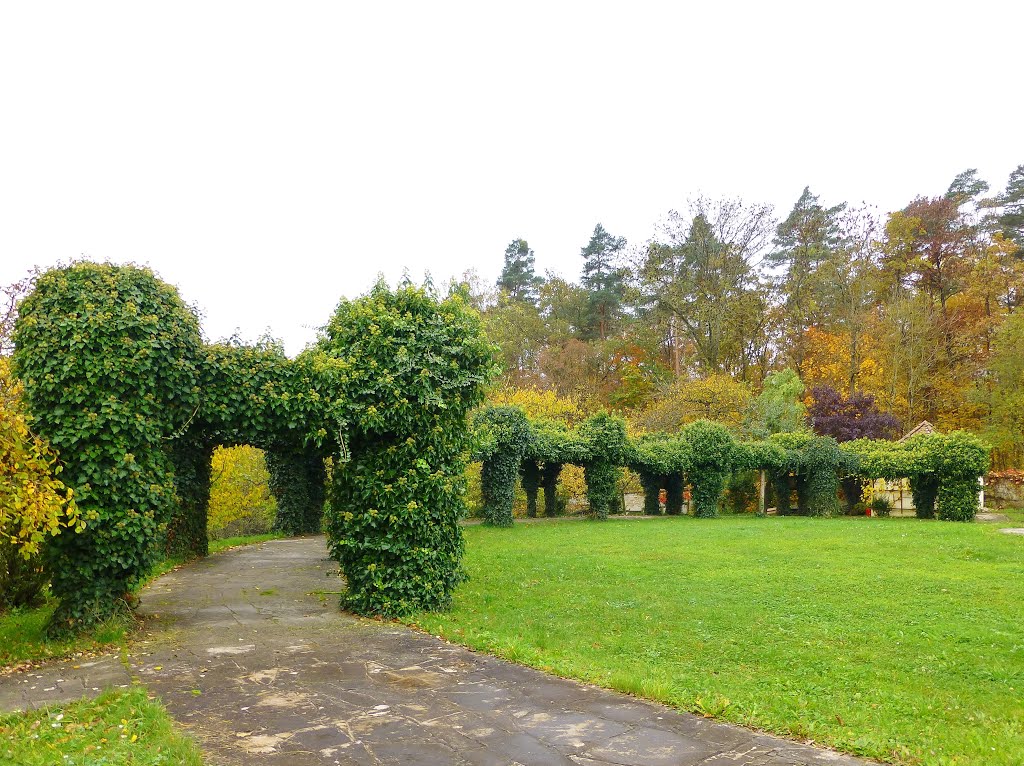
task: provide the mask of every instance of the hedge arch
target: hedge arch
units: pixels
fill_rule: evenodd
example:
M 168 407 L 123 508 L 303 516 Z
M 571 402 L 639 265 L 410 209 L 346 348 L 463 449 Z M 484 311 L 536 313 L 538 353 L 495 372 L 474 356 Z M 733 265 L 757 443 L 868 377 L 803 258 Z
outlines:
M 530 422 L 531 433 L 523 463 L 531 462 L 537 466 L 540 476 L 539 489 L 543 491 L 545 516 L 554 517 L 561 513 L 556 492 L 559 478 L 565 464 L 577 458 L 578 452 L 574 433 L 563 423 L 548 419 L 540 419 Z M 524 484 L 529 499 L 531 489 Z
M 331 548 L 349 581 L 348 605 L 364 613 L 391 614 L 446 605 L 459 578 L 462 455 L 469 438 L 466 415 L 482 398 L 483 387 L 493 373 L 492 350 L 482 335 L 477 317 L 456 296 L 443 301 L 409 285 L 392 292 L 383 283 L 357 301 L 343 301 L 317 347 L 292 360 L 272 344 L 246 346 L 233 342 L 203 346 L 196 314 L 147 268 L 82 262 L 45 273 L 19 307 L 14 360 L 36 428 L 59 453 L 66 481 L 89 523 L 82 532 L 59 534 L 47 550 L 53 593 L 61 600 L 50 629 L 58 633 L 91 624 L 132 601 L 131 592 L 148 574 L 164 548 L 183 554 L 205 555 L 211 452 L 216 445 L 250 444 L 265 450 L 279 507 L 277 528 L 297 534 L 319 529 L 325 494 L 324 457 L 335 456 Z
M 901 442 L 859 440 L 846 443 L 841 446 L 857 463 L 857 474 L 867 479 L 888 479 L 909 478 L 917 515 L 921 518 L 935 517 L 949 521 L 972 521 L 978 510 L 978 478 L 988 472 L 990 447 L 976 436 L 961 431 L 951 433 L 919 435 Z
M 627 466 L 639 475 L 644 492 L 644 509 L 646 515 L 659 515 L 661 511 L 660 504 L 660 494 L 663 489 L 666 493 L 666 514 L 671 515 L 681 515 L 683 507 L 684 476 L 691 469 L 692 457 L 689 443 L 663 433 L 644 435 L 628 445 Z

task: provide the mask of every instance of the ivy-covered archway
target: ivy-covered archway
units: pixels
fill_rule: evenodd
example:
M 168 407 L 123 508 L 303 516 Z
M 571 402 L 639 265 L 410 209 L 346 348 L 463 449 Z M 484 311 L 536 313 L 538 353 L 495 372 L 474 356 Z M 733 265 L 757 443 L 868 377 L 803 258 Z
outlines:
M 164 550 L 205 555 L 211 452 L 216 445 L 250 444 L 265 450 L 279 505 L 278 527 L 291 533 L 318 528 L 324 496 L 324 457 L 333 456 L 335 466 L 327 526 L 331 549 L 348 580 L 347 605 L 365 613 L 392 614 L 446 605 L 460 577 L 462 488 L 468 412 L 479 404 L 493 370 L 492 355 L 477 318 L 457 294 L 442 300 L 410 284 L 393 291 L 381 283 L 360 300 L 343 301 L 316 346 L 292 360 L 272 346 L 204 345 L 196 316 L 172 288 L 143 267 L 80 263 L 46 272 L 19 307 L 14 365 L 24 384 L 34 426 L 60 454 L 65 479 L 89 523 L 82 532 L 57 535 L 47 553 L 53 592 L 61 600 L 52 625 L 58 632 L 94 623 L 127 602 Z

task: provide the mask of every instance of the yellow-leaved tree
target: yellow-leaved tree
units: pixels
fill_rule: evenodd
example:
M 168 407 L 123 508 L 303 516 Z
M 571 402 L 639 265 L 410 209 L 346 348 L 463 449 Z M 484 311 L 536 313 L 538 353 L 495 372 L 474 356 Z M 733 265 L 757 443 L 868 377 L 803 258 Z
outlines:
M 737 433 L 742 427 L 744 418 L 753 396 L 748 385 L 725 374 L 715 374 L 704 378 L 678 380 L 655 399 L 647 410 L 637 417 L 637 425 L 641 431 L 676 433 L 686 424 L 699 420 L 711 420 L 722 423 Z
M 44 440 L 31 431 L 23 403 L 20 383 L 12 376 L 8 358 L 0 356 L 0 609 L 31 604 L 39 599 L 46 580 L 41 561 L 41 551 L 46 538 L 68 530 L 80 532 L 86 524 L 75 504 L 72 490 L 64 485 L 57 477 L 61 469 L 57 457 Z
M 530 419 L 548 419 L 561 422 L 571 427 L 582 421 L 587 416 L 578 400 L 571 396 L 560 395 L 554 391 L 531 388 L 504 387 L 490 392 L 487 398 L 487 404 L 497 406 L 519 406 Z
M 255 447 L 245 445 L 215 449 L 212 459 L 211 486 L 208 521 L 208 534 L 211 539 L 219 539 L 239 535 L 260 534 L 269 532 L 273 525 L 276 512 L 276 502 L 269 488 L 269 476 L 263 452 Z

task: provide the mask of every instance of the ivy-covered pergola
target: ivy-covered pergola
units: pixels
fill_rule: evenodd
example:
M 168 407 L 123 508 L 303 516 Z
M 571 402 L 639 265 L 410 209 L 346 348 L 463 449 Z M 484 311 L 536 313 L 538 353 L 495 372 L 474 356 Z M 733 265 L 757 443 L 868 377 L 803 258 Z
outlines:
M 862 440 L 840 444 L 833 439 L 804 432 L 778 434 L 761 441 L 740 442 L 723 425 L 709 421 L 693 421 L 676 434 L 654 433 L 627 439 L 623 420 L 606 414 L 595 415 L 574 430 L 548 420 L 531 420 L 518 408 L 505 406 L 482 409 L 476 416 L 477 446 L 475 458 L 482 461 L 482 490 L 485 516 L 490 525 L 510 526 L 516 479 L 521 476 L 527 499 L 527 515 L 536 515 L 538 488 L 545 490 L 545 515 L 555 515 L 554 486 L 563 464 L 584 466 L 591 511 L 597 519 L 607 518 L 620 468 L 629 468 L 637 474 L 644 492 L 645 513 L 660 514 L 660 492 L 666 492 L 666 513 L 682 514 L 684 487 L 691 486 L 695 517 L 716 517 L 720 497 L 730 473 L 755 470 L 762 473 L 761 508 L 763 512 L 765 482 L 771 482 L 784 514 L 791 513 L 790 498 L 795 491 L 799 515 L 830 516 L 839 512 L 839 491 L 842 483 L 849 503 L 852 492 L 865 479 L 909 477 L 918 517 L 965 521 L 973 519 L 978 509 L 977 481 L 989 468 L 989 447 L 976 437 L 964 432 L 922 435 L 901 442 Z

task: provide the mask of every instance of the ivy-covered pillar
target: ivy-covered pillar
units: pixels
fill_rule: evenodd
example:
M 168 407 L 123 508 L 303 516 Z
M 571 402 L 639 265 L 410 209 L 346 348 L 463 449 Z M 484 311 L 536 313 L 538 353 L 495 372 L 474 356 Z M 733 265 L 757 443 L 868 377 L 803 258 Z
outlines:
M 693 515 L 698 518 L 713 518 L 718 516 L 718 505 L 725 487 L 726 475 L 717 471 L 706 471 L 702 473 L 696 472 L 690 474 L 692 485 L 692 499 Z
M 557 485 L 563 466 L 561 463 L 545 463 L 542 470 L 541 480 L 543 489 L 544 499 L 544 512 L 546 517 L 554 517 L 559 515 L 559 509 L 557 499 Z
M 967 478 L 947 479 L 939 483 L 936 501 L 936 518 L 947 521 L 973 521 L 979 509 L 979 486 L 976 476 Z
M 311 353 L 330 417 L 335 421 L 348 462 L 333 472 L 327 529 L 330 554 L 338 561 L 348 587 L 341 603 L 356 612 L 390 617 L 449 607 L 455 587 L 466 578 L 460 563 L 465 542 L 458 522 L 464 514 L 465 464 L 472 441 L 466 418 L 480 404 L 494 371 L 493 348 L 484 335 L 479 317 L 458 294 L 440 301 L 431 291 L 406 284 L 393 291 L 381 281 L 367 296 L 341 302 Z M 513 480 L 523 453 L 511 465 Z
M 832 437 L 816 437 L 805 443 L 800 456 L 800 472 L 798 476 L 798 492 L 802 514 L 819 517 L 825 517 L 837 514 L 839 510 L 838 494 L 839 488 L 838 472 L 842 458 L 837 442 Z
M 603 460 L 593 460 L 586 463 L 584 467 L 584 477 L 586 482 L 588 503 L 590 511 L 596 519 L 606 520 L 613 507 L 616 497 L 616 491 L 621 469 L 611 461 Z
M 792 479 L 789 472 L 785 470 L 771 472 L 771 480 L 776 502 L 776 510 L 779 515 L 792 515 L 792 494 L 793 490 Z
M 579 435 L 582 448 L 586 455 L 583 463 L 590 511 L 596 519 L 606 520 L 617 498 L 617 486 L 627 445 L 624 420 L 605 413 L 600 413 L 591 417 L 580 426 Z
M 166 553 L 171 556 L 188 558 L 206 556 L 208 552 L 207 520 L 211 485 L 211 470 L 213 446 L 201 438 L 195 438 L 187 434 L 173 442 L 170 452 L 174 470 L 174 483 L 177 502 L 167 528 Z
M 656 516 L 661 514 L 660 502 L 660 492 L 665 483 L 665 479 L 662 475 L 641 469 L 637 471 L 643 491 L 644 497 L 644 514 Z
M 61 633 L 93 624 L 134 601 L 133 592 L 163 554 L 165 525 L 170 521 L 175 501 L 174 472 L 167 446 L 191 421 L 200 405 L 197 366 L 201 340 L 197 318 L 172 287 L 160 281 L 148 269 L 83 262 L 50 271 L 38 278 L 34 292 L 21 302 L 15 332 L 14 370 L 25 386 L 26 401 L 33 416 L 33 426 L 58 451 L 63 465 L 62 482 L 75 489 L 75 499 L 87 526 L 81 533 L 59 535 L 49 542 L 47 556 L 52 592 L 60 601 L 51 622 L 50 632 Z
M 521 408 L 510 406 L 494 406 L 485 408 L 476 415 L 475 424 L 488 444 L 481 471 L 481 492 L 484 509 L 485 523 L 493 526 L 508 527 L 513 525 L 513 510 L 516 484 L 530 434 L 529 423 Z
M 796 515 L 803 516 L 807 516 L 811 515 L 809 509 L 807 481 L 805 475 L 798 472 L 794 476 L 793 482 L 795 489 L 797 502 Z
M 683 431 L 683 436 L 690 448 L 691 458 L 691 469 L 688 474 L 692 489 L 693 515 L 699 518 L 710 518 L 718 515 L 718 504 L 728 475 L 732 469 L 736 447 L 734 440 L 725 426 L 709 421 L 697 421 L 686 426 Z
M 840 482 L 847 514 L 853 516 L 855 506 L 860 501 L 861 489 L 863 480 L 860 476 L 850 475 L 842 478 Z
M 526 459 L 522 461 L 520 474 L 522 484 L 526 497 L 527 504 L 526 511 L 526 515 L 530 518 L 536 518 L 538 514 L 538 497 L 541 480 L 541 469 L 536 460 Z
M 324 506 L 326 477 L 323 458 L 318 452 L 308 449 L 266 450 L 266 463 L 270 478 L 269 486 L 277 502 L 277 510 L 274 523 L 274 529 L 287 535 L 315 534 L 321 531 Z

